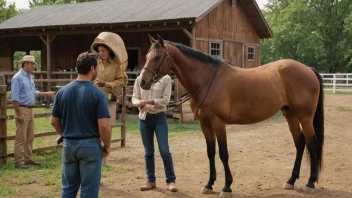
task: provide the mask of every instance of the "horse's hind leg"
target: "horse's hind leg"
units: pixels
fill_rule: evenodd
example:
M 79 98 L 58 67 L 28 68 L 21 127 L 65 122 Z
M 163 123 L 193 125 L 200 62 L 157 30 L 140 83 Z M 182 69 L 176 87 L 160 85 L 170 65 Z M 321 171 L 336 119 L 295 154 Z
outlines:
M 317 182 L 318 176 L 318 169 L 319 165 L 317 160 L 318 158 L 317 151 L 318 153 L 318 146 L 319 144 L 314 131 L 313 120 L 307 119 L 308 120 L 304 120 L 300 121 L 303 131 L 305 138 L 306 143 L 310 157 L 311 169 L 310 173 L 310 177 L 306 186 L 305 191 L 305 192 L 309 193 L 314 191 L 315 185 L 316 180 Z
M 216 152 L 215 143 L 215 133 L 212 131 L 211 126 L 210 124 L 205 122 L 206 121 L 201 121 L 200 123 L 204 136 L 206 140 L 207 148 L 208 160 L 209 158 L 210 173 L 209 180 L 206 186 L 202 189 L 202 193 L 204 194 L 208 194 L 212 193 L 213 189 L 212 187 L 214 184 L 215 179 L 216 181 L 216 176 L 215 157 L 215 150 Z
M 299 179 L 300 171 L 301 164 L 305 146 L 305 139 L 300 127 L 298 119 L 297 119 L 291 112 L 286 115 L 285 116 L 289 126 L 289 128 L 293 137 L 296 149 L 296 157 L 294 165 L 290 179 L 285 183 L 284 188 L 285 189 L 293 189 L 296 180 Z

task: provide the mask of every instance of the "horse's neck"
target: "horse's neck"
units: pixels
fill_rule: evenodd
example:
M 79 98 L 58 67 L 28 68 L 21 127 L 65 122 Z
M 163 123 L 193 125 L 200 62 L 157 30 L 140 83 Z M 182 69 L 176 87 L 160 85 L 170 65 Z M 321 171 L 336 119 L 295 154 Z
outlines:
M 173 57 L 175 65 L 173 69 L 173 71 L 183 86 L 187 91 L 191 95 L 196 93 L 199 88 L 204 84 L 211 75 L 212 71 L 212 64 L 208 64 L 187 56 L 178 51 L 175 57 L 174 55 Z

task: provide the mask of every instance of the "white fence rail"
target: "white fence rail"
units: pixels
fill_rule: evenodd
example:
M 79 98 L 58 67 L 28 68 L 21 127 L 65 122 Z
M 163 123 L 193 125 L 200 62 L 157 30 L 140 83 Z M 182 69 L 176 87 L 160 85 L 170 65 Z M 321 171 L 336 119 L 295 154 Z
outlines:
M 330 73 L 320 73 L 320 74 L 323 78 L 324 90 L 328 90 L 333 92 L 334 94 L 337 91 L 347 92 L 352 91 L 352 73 L 334 73 L 336 74 Z

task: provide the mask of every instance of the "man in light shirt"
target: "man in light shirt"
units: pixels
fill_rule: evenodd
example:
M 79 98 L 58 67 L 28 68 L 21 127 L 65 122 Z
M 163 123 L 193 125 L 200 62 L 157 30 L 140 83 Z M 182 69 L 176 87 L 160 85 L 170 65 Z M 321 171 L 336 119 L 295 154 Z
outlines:
M 156 188 L 155 166 L 154 151 L 154 134 L 155 132 L 158 143 L 160 154 L 163 160 L 166 177 L 167 189 L 172 192 L 176 192 L 177 190 L 175 183 L 176 177 L 174 171 L 172 156 L 169 150 L 168 139 L 168 123 L 165 111 L 166 111 L 166 107 L 170 101 L 172 84 L 170 75 L 166 75 L 156 83 L 148 90 L 143 90 L 140 86 L 140 75 L 136 80 L 134 86 L 132 99 L 132 103 L 139 108 L 139 122 L 140 132 L 145 152 L 144 154 L 146 165 L 147 183 L 140 188 L 141 191 L 149 190 Z
M 13 77 L 11 81 L 11 100 L 14 108 L 14 112 L 16 127 L 16 136 L 14 150 L 15 168 L 22 169 L 28 169 L 30 165 L 38 166 L 42 163 L 35 161 L 34 162 L 32 150 L 34 137 L 34 113 L 32 109 L 35 104 L 35 98 L 37 97 L 48 96 L 55 99 L 55 92 L 50 91 L 48 92 L 41 92 L 36 90 L 35 85 L 33 78 L 32 73 L 37 64 L 34 56 L 26 55 L 19 62 L 23 66 Z

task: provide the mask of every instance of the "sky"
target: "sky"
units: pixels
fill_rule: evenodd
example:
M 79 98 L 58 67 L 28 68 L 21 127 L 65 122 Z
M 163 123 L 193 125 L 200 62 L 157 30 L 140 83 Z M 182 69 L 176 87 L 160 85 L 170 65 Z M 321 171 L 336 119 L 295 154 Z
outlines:
M 16 2 L 16 6 L 17 8 L 28 9 L 29 5 L 29 4 L 28 0 L 6 0 L 9 2 Z M 257 2 L 257 3 L 262 10 L 264 4 L 266 4 L 268 0 L 256 0 Z

